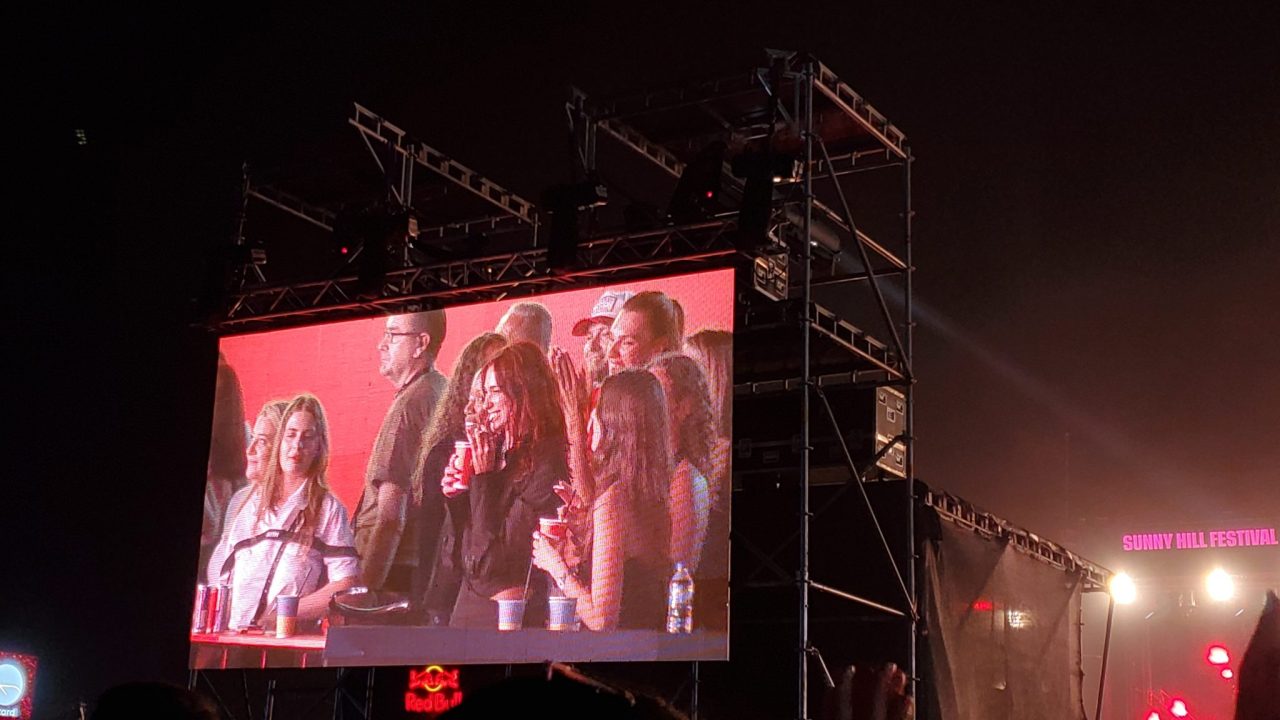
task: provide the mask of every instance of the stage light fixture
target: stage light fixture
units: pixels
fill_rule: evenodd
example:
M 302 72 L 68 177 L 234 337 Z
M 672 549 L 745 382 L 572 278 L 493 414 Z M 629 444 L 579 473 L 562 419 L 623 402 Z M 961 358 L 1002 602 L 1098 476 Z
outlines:
M 1227 665 L 1230 661 L 1230 657 L 1228 651 L 1224 646 L 1218 645 L 1213 645 L 1208 648 L 1207 655 L 1207 661 L 1213 665 Z
M 418 233 L 417 219 L 408 207 L 388 203 L 377 203 L 367 206 L 342 210 L 335 221 L 333 237 L 338 252 L 344 263 L 355 269 L 357 277 L 356 294 L 359 299 L 371 300 L 381 297 L 386 276 L 392 269 L 403 266 L 410 242 Z
M 1146 720 L 1161 720 L 1160 712 L 1153 710 L 1146 716 Z
M 790 177 L 794 171 L 796 160 L 792 155 L 772 154 L 756 150 L 749 150 L 735 157 L 731 162 L 731 170 L 734 176 L 744 180 L 738 224 L 739 236 L 738 249 L 752 250 L 767 244 L 769 228 L 773 210 L 775 178 Z
M 1219 567 L 1211 571 L 1206 577 L 1205 586 L 1211 600 L 1218 602 L 1225 602 L 1231 600 L 1235 595 L 1235 584 L 1233 578 L 1223 569 Z
M 597 180 L 590 178 L 581 182 L 553 186 L 542 194 L 542 205 L 551 215 L 547 249 L 547 269 L 553 272 L 571 267 L 576 261 L 577 248 L 580 243 L 578 217 L 580 210 L 602 206 L 608 203 L 608 189 Z
M 1234 671 L 1230 668 L 1223 668 L 1220 672 L 1221 678 L 1229 680 L 1234 677 Z
M 1112 598 L 1116 603 L 1125 605 L 1132 604 L 1137 600 L 1137 590 L 1136 585 L 1132 577 L 1126 572 L 1121 571 L 1114 574 L 1109 582 L 1109 591 Z
M 687 164 L 678 181 L 668 206 L 667 216 L 677 224 L 697 221 L 715 212 L 717 199 L 720 194 L 726 144 L 721 141 L 712 141 L 702 148 L 696 156 Z
M 1189 711 L 1185 702 L 1182 699 L 1176 698 L 1171 701 L 1169 708 L 1170 714 L 1178 718 L 1188 717 Z

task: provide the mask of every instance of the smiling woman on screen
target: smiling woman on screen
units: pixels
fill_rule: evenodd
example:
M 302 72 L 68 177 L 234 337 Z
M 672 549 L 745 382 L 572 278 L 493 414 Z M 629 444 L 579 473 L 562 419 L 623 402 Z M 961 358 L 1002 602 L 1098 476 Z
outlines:
M 450 502 L 467 501 L 469 516 L 466 527 L 458 529 L 446 525 L 445 532 L 457 534 L 447 540 L 460 558 L 460 585 L 449 625 L 457 627 L 495 627 L 497 623 L 497 600 L 522 598 L 526 590 L 541 592 L 540 583 L 529 584 L 530 563 L 527 542 L 540 517 L 554 515 L 559 502 L 552 487 L 568 478 L 566 433 L 556 383 L 543 351 L 533 344 L 521 342 L 506 347 L 476 373 L 478 397 L 470 403 L 476 423 L 465 431 L 472 448 L 472 473 L 465 487 L 455 481 L 456 466 L 447 471 L 442 486 L 454 499 Z M 529 601 L 530 614 L 544 605 Z

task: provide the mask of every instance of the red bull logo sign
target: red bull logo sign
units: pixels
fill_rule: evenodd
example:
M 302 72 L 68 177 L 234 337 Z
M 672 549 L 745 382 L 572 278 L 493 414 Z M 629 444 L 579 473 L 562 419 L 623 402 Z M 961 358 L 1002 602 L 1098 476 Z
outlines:
M 410 668 L 404 706 L 407 712 L 416 713 L 432 716 L 443 712 L 459 704 L 464 699 L 459 680 L 460 669 L 446 669 L 438 665 L 432 665 L 419 670 Z

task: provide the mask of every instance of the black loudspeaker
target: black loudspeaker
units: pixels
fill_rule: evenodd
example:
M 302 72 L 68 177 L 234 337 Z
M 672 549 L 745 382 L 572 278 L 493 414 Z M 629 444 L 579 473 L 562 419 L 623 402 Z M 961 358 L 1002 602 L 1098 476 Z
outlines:
M 902 392 L 890 387 L 867 388 L 847 384 L 819 387 L 830 405 L 844 441 L 855 464 L 867 480 L 906 476 L 906 456 L 904 443 L 899 440 L 882 453 L 879 452 L 906 431 L 906 401 Z M 750 483 L 755 475 L 775 476 L 800 472 L 802 391 L 794 389 L 769 393 L 738 392 L 734 399 L 734 440 L 733 473 L 740 484 Z M 810 399 L 811 484 L 841 483 L 848 479 L 847 463 L 835 430 L 820 396 L 815 389 Z

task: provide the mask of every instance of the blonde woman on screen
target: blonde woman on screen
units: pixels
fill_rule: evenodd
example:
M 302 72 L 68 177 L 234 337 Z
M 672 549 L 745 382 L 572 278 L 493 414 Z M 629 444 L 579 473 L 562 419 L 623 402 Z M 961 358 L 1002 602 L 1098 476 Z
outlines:
M 535 532 L 533 536 L 533 564 L 550 574 L 567 596 L 576 598 L 578 614 L 588 628 L 599 631 L 626 628 L 660 629 L 665 619 L 665 588 L 671 572 L 671 520 L 668 509 L 670 479 L 673 471 L 668 429 L 668 413 L 661 385 L 651 373 L 641 370 L 624 370 L 604 380 L 593 420 L 590 440 L 592 481 L 588 484 L 596 493 L 589 505 L 587 547 L 580 549 L 590 562 L 574 568 L 566 558 L 566 548 Z
M 261 481 L 252 490 L 222 539 L 227 559 L 220 575 L 232 588 L 230 627 L 235 628 L 263 625 L 274 612 L 274 597 L 284 594 L 301 596 L 298 613 L 299 620 L 315 620 L 323 615 L 333 593 L 355 586 L 360 570 L 347 510 L 327 489 L 329 442 L 327 421 L 320 401 L 314 395 L 302 394 L 293 399 L 286 408 Z
M 245 449 L 245 476 L 250 484 L 235 493 L 227 504 L 226 514 L 223 522 L 224 534 L 229 530 L 253 489 L 261 480 L 285 413 L 289 400 L 270 400 L 262 407 L 255 420 L 249 441 Z M 226 557 L 226 544 L 220 542 L 209 560 L 206 571 L 208 582 L 216 584 L 219 580 Z

